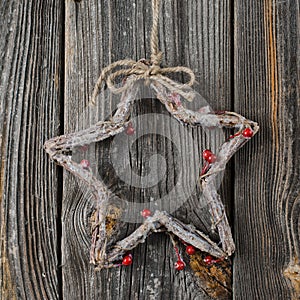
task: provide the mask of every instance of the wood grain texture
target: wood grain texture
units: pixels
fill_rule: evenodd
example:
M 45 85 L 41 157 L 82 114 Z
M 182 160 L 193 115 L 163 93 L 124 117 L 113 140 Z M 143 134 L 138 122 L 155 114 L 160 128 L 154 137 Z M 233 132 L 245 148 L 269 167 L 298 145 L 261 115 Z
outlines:
M 1 290 L 0 299 L 57 299 L 59 294 L 58 257 L 57 248 L 58 244 L 57 215 L 57 170 L 43 151 L 43 142 L 59 132 L 60 98 L 61 47 L 62 27 L 61 3 L 56 4 L 52 1 L 0 1 L 0 8 L 0 110 L 0 153 L 1 175 L 0 180 L 1 250 L 1 269 L 0 274 Z
M 94 85 L 103 67 L 117 60 L 127 58 L 137 59 L 150 57 L 151 1 L 140 0 L 38 1 L 0 1 L 0 169 L 1 299 L 212 299 L 300 299 L 299 241 L 300 237 L 299 174 L 299 68 L 299 4 L 296 0 L 230 1 L 162 0 L 160 27 L 160 46 L 164 54 L 163 66 L 185 65 L 195 70 L 197 82 L 196 88 L 216 110 L 234 110 L 260 123 L 260 133 L 237 154 L 226 171 L 221 190 L 234 232 L 237 248 L 233 263 L 233 290 L 231 286 L 231 267 L 221 263 L 206 270 L 202 254 L 198 254 L 184 272 L 177 274 L 174 269 L 176 258 L 169 239 L 163 234 L 152 235 L 146 243 L 133 250 L 134 262 L 132 267 L 96 272 L 89 262 L 90 234 L 90 218 L 93 212 L 93 201 L 87 187 L 51 163 L 42 148 L 44 141 L 63 132 L 71 132 L 85 127 L 92 122 L 95 116 L 100 120 L 107 118 L 115 108 L 116 97 L 99 97 L 97 107 L 91 110 L 87 107 Z M 201 155 L 202 148 L 207 146 L 208 138 L 199 130 L 189 129 L 195 143 L 188 143 L 183 128 L 174 127 L 169 119 L 161 123 L 160 134 L 141 137 L 130 150 L 129 182 L 120 179 L 110 160 L 111 139 L 95 147 L 95 161 L 98 165 L 100 176 L 113 187 L 114 192 L 134 202 L 147 203 L 151 197 L 155 198 L 169 193 L 178 177 L 178 160 L 185 158 L 180 153 L 191 154 L 189 162 Z M 186 222 L 191 222 L 217 240 L 217 235 L 212 233 L 206 205 L 200 205 L 197 196 L 193 194 L 173 215 Z M 166 160 L 166 177 L 149 190 L 131 186 L 133 174 L 144 175 L 152 174 L 150 159 L 157 152 Z M 153 99 L 142 104 L 137 102 L 132 112 L 133 116 L 152 113 L 167 115 L 163 107 Z M 133 231 L 138 224 L 124 223 L 117 236 L 122 237 Z M 163 136 L 174 132 L 183 140 L 179 147 Z M 121 168 L 126 166 L 126 157 L 119 160 Z M 192 171 L 183 183 L 186 187 L 192 175 Z
M 197 279 L 189 267 L 185 272 L 175 274 L 174 265 L 176 258 L 169 239 L 163 235 L 155 235 L 133 252 L 134 262 L 132 268 L 123 268 L 95 273 L 89 262 L 90 237 L 89 232 L 89 217 L 92 213 L 92 200 L 86 188 L 65 172 L 63 208 L 63 294 L 66 299 L 183 299 L 208 299 L 208 289 L 197 287 Z M 102 68 L 110 63 L 120 59 L 129 58 L 137 59 L 150 57 L 151 1 L 129 1 L 111 0 L 107 1 L 96 1 L 66 2 L 65 91 L 65 132 L 69 132 L 85 127 L 91 118 L 87 106 L 93 87 Z M 183 65 L 190 66 L 195 71 L 201 92 L 216 109 L 230 109 L 231 99 L 230 61 L 231 57 L 230 42 L 230 3 L 226 1 L 187 1 L 168 0 L 162 2 L 160 29 L 160 46 L 165 55 L 163 64 L 168 66 Z M 168 163 L 168 174 L 165 180 L 150 191 L 131 187 L 119 181 L 117 185 L 121 187 L 118 191 L 132 201 L 147 202 L 150 196 L 156 198 L 169 192 L 176 178 L 176 152 L 171 142 L 158 136 L 138 139 L 131 153 L 131 163 L 132 169 L 128 175 L 130 179 L 132 172 L 147 172 L 148 160 L 155 152 L 163 155 Z M 205 208 L 198 208 L 195 195 L 180 209 L 176 212 L 176 216 L 187 222 L 192 222 L 210 234 L 210 218 L 204 215 Z M 136 106 L 132 114 L 151 113 L 166 113 L 160 104 L 154 101 Z M 100 120 L 105 119 L 114 108 L 113 99 L 108 97 L 105 101 L 101 99 L 95 109 Z M 108 162 L 104 147 L 99 146 L 99 164 L 100 172 L 106 179 L 111 177 L 105 167 Z M 199 157 L 205 141 L 197 131 L 189 130 L 195 137 Z M 196 144 L 187 144 L 183 136 L 180 151 L 193 153 Z M 124 236 L 135 229 L 137 224 L 125 224 L 119 236 Z M 173 130 L 170 122 L 166 121 L 161 126 L 162 135 Z M 230 208 L 231 191 L 221 193 Z M 226 180 L 226 185 L 231 184 L 230 180 Z M 228 298 L 227 291 L 224 297 Z
M 234 264 L 234 290 L 236 299 L 299 299 L 299 218 L 300 214 L 299 197 L 299 50 L 299 5 L 299 1 L 278 1 L 267 0 L 261 1 L 235 1 L 235 45 L 234 49 L 235 61 L 235 110 L 249 118 L 258 121 L 261 131 L 236 157 L 235 202 L 235 239 L 237 246 Z

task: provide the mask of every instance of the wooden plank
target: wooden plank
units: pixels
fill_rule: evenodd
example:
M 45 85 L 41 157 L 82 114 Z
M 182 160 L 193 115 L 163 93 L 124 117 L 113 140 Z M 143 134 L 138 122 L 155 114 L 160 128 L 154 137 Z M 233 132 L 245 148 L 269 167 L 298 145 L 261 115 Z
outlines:
M 258 121 L 261 129 L 253 141 L 240 151 L 236 158 L 235 203 L 235 240 L 237 244 L 234 268 L 234 289 L 236 299 L 299 299 L 300 291 L 299 258 L 299 153 L 299 51 L 297 37 L 299 30 L 299 2 L 294 0 L 284 1 L 264 0 L 266 1 L 235 1 L 235 45 L 234 49 L 235 59 L 235 110 L 251 119 Z
M 63 293 L 64 299 L 155 299 L 159 298 L 190 299 L 207 299 L 205 292 L 197 287 L 197 281 L 191 269 L 176 275 L 173 265 L 176 259 L 170 242 L 165 235 L 155 235 L 133 252 L 134 262 L 132 267 L 107 270 L 95 273 L 94 267 L 89 264 L 90 230 L 89 217 L 92 212 L 92 200 L 86 188 L 65 172 L 64 183 L 63 216 Z M 70 1 L 66 2 L 65 97 L 65 133 L 86 127 L 90 120 L 91 116 L 87 106 L 93 87 L 103 67 L 117 60 L 127 58 L 137 59 L 150 57 L 149 43 L 151 23 L 151 1 L 125 1 L 115 0 L 99 1 L 94 0 L 77 2 Z M 217 109 L 230 109 L 231 97 L 230 1 L 189 1 L 169 0 L 163 1 L 160 25 L 160 43 L 164 56 L 163 64 L 168 66 L 183 65 L 189 66 L 195 71 L 202 95 L 208 98 L 212 106 Z M 133 168 L 128 175 L 129 179 L 134 169 L 139 172 L 147 168 L 147 161 L 154 151 L 160 151 L 170 163 L 167 179 L 152 189 L 151 196 L 155 198 L 162 194 L 167 193 L 175 180 L 176 172 L 176 164 L 172 143 L 154 136 L 147 139 L 140 139 L 132 150 L 132 162 Z M 187 222 L 192 222 L 210 234 L 210 218 L 204 215 L 205 207 L 197 207 L 197 199 L 194 195 L 181 209 L 176 212 L 176 216 Z M 118 191 L 133 200 L 140 202 L 148 202 L 150 195 L 147 191 L 131 187 L 117 180 Z M 101 99 L 95 109 L 100 120 L 106 118 L 114 107 L 113 100 L 108 97 L 105 101 Z M 143 106 L 137 105 L 133 113 L 162 113 L 165 111 L 157 102 L 153 101 Z M 104 146 L 99 151 L 101 172 L 105 180 L 109 177 L 104 166 L 108 164 Z M 230 179 L 226 179 L 227 192 L 223 190 L 222 195 L 229 207 L 232 196 L 228 188 L 231 184 Z M 199 157 L 203 147 L 201 133 L 194 131 Z M 194 152 L 195 144 L 187 144 L 184 137 L 181 146 L 187 152 Z M 167 120 L 161 127 L 161 133 L 171 132 L 172 127 Z M 120 235 L 131 232 L 138 224 L 127 224 Z M 223 298 L 228 297 L 228 290 Z
M 0 273 L 1 291 L 0 299 L 59 299 L 59 281 L 58 260 L 59 252 L 57 252 L 58 238 L 57 216 L 58 212 L 58 187 L 57 183 L 58 175 L 54 164 L 50 162 L 43 149 L 43 144 L 45 140 L 59 133 L 60 117 L 61 42 L 62 34 L 62 3 L 50 1 L 2 1 L 0 7 L 0 69 L 0 147 L 1 175 L 0 180 L 1 250 L 1 269 Z

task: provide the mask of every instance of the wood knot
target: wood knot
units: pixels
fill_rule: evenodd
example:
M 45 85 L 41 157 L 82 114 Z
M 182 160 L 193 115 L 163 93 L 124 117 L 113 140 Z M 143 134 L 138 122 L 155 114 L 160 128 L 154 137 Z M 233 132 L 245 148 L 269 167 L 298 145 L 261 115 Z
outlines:
M 284 270 L 284 276 L 290 280 L 293 286 L 294 290 L 295 297 L 292 299 L 298 299 L 297 296 L 298 295 L 299 297 L 300 293 L 300 270 L 299 259 L 297 258 L 293 258 L 293 260 L 289 263 L 288 267 Z

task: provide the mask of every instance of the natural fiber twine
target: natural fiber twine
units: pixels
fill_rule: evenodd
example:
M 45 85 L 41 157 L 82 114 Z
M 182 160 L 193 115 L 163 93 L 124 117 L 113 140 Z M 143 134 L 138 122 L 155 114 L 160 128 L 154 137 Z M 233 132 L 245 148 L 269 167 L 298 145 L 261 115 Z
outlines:
M 117 77 L 122 76 L 125 78 L 131 76 L 130 84 L 132 80 L 136 81 L 142 79 L 149 81 L 149 79 L 154 80 L 163 85 L 171 91 L 179 94 L 189 101 L 193 101 L 194 94 L 192 91 L 186 92 L 187 87 L 193 85 L 195 80 L 194 72 L 189 68 L 181 66 L 171 67 L 161 67 L 162 53 L 159 49 L 158 27 L 159 17 L 159 10 L 160 0 L 152 0 L 153 21 L 150 44 L 151 46 L 151 58 L 149 61 L 144 59 L 137 61 L 127 59 L 114 62 L 103 69 L 94 89 L 91 100 L 91 104 L 95 105 L 97 96 L 104 82 L 106 83 L 108 88 L 115 94 L 121 93 L 127 89 L 130 82 L 123 80 L 124 84 L 119 87 L 115 81 Z M 168 73 L 186 73 L 191 79 L 186 83 L 180 83 L 174 81 L 165 75 Z M 119 67 L 128 67 L 122 69 L 114 70 Z

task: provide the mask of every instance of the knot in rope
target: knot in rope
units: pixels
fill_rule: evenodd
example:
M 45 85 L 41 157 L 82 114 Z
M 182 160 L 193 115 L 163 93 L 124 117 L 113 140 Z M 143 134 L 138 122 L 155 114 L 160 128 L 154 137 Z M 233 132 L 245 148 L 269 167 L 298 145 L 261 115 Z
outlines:
M 195 76 L 192 70 L 189 68 L 181 66 L 173 67 L 161 67 L 162 53 L 158 47 L 158 32 L 159 0 L 152 0 L 153 22 L 151 36 L 151 61 L 144 59 L 138 61 L 128 60 L 121 60 L 113 63 L 103 69 L 94 89 L 91 102 L 94 106 L 96 97 L 104 82 L 106 82 L 107 86 L 113 93 L 117 94 L 126 90 L 129 86 L 129 81 L 123 80 L 130 76 L 132 76 L 130 82 L 144 79 L 149 85 L 149 80 L 156 80 L 171 91 L 179 94 L 189 101 L 193 101 L 194 93 L 191 91 L 188 92 L 184 90 L 189 86 L 192 86 L 195 80 Z M 186 83 L 180 83 L 175 81 L 164 75 L 168 73 L 184 73 L 189 76 L 190 80 Z M 116 78 L 121 76 L 124 78 L 118 83 L 115 82 Z M 114 70 L 119 67 L 122 68 L 118 70 Z M 123 86 L 119 85 L 123 82 Z

